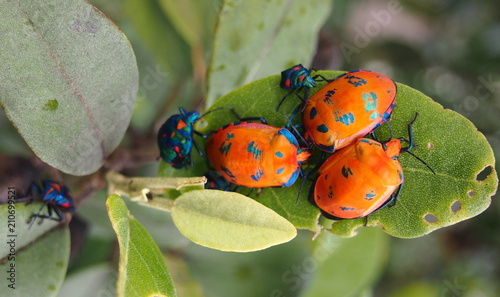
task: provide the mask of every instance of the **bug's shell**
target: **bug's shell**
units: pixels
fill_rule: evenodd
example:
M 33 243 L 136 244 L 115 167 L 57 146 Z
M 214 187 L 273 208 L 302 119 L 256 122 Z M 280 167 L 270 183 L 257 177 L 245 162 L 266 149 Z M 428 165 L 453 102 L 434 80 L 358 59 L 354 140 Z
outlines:
M 294 89 L 301 87 L 306 87 L 311 88 L 316 86 L 316 82 L 312 76 L 311 78 L 310 71 L 306 68 L 299 64 L 281 72 L 281 78 L 280 87 L 285 90 Z
M 323 151 L 330 152 L 340 149 L 352 143 L 357 139 L 371 132 L 382 123 L 388 120 L 395 105 L 396 85 L 390 78 L 378 73 L 365 70 L 358 70 L 343 74 L 326 85 L 309 98 L 302 114 L 303 124 L 306 131 L 306 138 Z
M 351 145 L 337 152 L 328 158 L 318 171 L 319 175 L 314 185 L 314 202 L 327 217 L 337 219 L 348 219 L 366 216 L 384 206 L 390 201 L 393 194 L 403 181 L 403 171 L 400 163 L 397 159 L 401 148 L 401 142 L 397 139 L 393 139 L 384 145 L 371 139 L 361 138 Z
M 59 207 L 65 211 L 69 211 L 71 212 L 75 211 L 73 200 L 70 190 L 62 183 L 48 180 L 43 180 L 43 190 L 39 190 L 44 202 L 51 204 L 55 206 Z
M 186 112 L 181 108 L 180 113 L 172 116 L 166 120 L 159 130 L 157 140 L 160 151 L 161 158 L 175 168 L 181 168 L 187 165 L 191 161 L 190 157 L 193 144 L 193 125 L 199 118 L 199 113 L 195 111 Z
M 300 165 L 307 160 L 310 154 L 306 149 L 300 148 L 296 139 L 287 129 L 274 127 L 266 124 L 242 122 L 225 126 L 214 133 L 207 142 L 207 156 L 215 170 L 227 180 L 237 185 L 253 188 L 272 187 L 283 187 L 292 185 L 298 177 L 300 172 Z

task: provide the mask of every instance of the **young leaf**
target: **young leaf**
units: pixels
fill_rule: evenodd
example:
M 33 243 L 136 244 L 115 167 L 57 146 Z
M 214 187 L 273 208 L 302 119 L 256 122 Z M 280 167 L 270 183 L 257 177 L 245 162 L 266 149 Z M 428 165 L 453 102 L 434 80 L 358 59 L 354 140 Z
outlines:
M 316 246 L 312 254 L 312 258 L 317 267 L 314 276 L 306 290 L 299 296 L 304 297 L 321 297 L 332 296 L 331 292 L 335 292 L 335 297 L 343 297 L 360 296 L 361 292 L 373 284 L 386 264 L 389 253 L 389 237 L 380 230 L 372 228 L 362 230 L 359 235 L 354 238 L 345 239 L 336 237 L 328 233 L 321 234 L 315 242 Z
M 252 199 L 238 193 L 227 192 L 214 190 L 199 190 L 187 192 L 176 199 L 172 211 L 172 219 L 180 232 L 195 243 L 212 248 L 225 251 L 246 252 L 260 250 L 275 245 L 287 242 L 295 237 L 297 232 L 293 225 L 275 212 Z
M 217 99 L 234 89 L 255 80 L 274 73 L 276 69 L 292 67 L 299 60 L 307 67 L 311 59 L 311 55 L 315 50 L 316 40 L 320 27 L 330 12 L 331 0 L 297 1 L 286 0 L 282 1 L 227 1 L 222 2 L 214 39 L 212 59 L 209 66 L 207 98 L 206 102 L 208 107 Z M 290 38 L 291 34 L 295 38 Z
M 72 175 L 85 175 L 96 171 L 103 163 L 103 159 L 118 146 L 129 123 L 138 87 L 138 72 L 134 54 L 125 36 L 111 21 L 85 0 L 15 1 L 0 0 L 0 6 L 10 8 L 0 10 L 0 32 L 5 32 L 2 36 L 2 49 L 0 53 L 0 104 L 11 121 L 37 156 L 52 166 Z
M 476 216 L 489 206 L 498 184 L 498 179 L 494 166 L 495 162 L 492 149 L 482 133 L 478 132 L 471 122 L 454 111 L 448 110 L 420 92 L 399 83 L 395 109 L 390 123 L 395 137 L 408 137 L 407 124 L 419 113 L 417 120 L 413 126 L 413 130 L 417 147 L 411 151 L 435 170 L 436 176 L 420 162 L 408 154 L 402 154 L 400 158 L 405 177 L 405 185 L 395 207 L 385 208 L 369 216 L 368 225 L 382 227 L 388 234 L 398 237 L 415 237 L 422 236 L 432 231 Z M 265 117 L 269 124 L 279 127 L 285 127 L 294 109 L 301 102 L 293 94 L 288 97 L 277 113 L 275 108 L 287 92 L 279 88 L 280 76 L 275 75 L 254 82 L 229 93 L 214 104 L 211 109 L 223 106 L 233 106 L 242 117 Z M 299 228 L 315 229 L 319 210 L 307 202 L 312 182 L 306 180 L 303 186 L 300 178 L 293 186 L 286 188 L 278 188 L 264 189 L 263 193 L 258 197 L 258 201 L 274 210 Z M 208 115 L 195 127 L 201 132 L 206 133 L 238 120 L 229 111 L 221 110 Z M 169 176 L 185 176 L 202 174 L 207 171 L 206 162 L 195 153 L 195 168 L 174 172 L 165 165 L 160 167 L 160 175 Z M 362 219 L 336 221 L 331 231 L 340 236 L 353 236 L 357 227 L 364 225 L 366 220 Z M 334 78 L 344 72 L 336 71 L 322 71 L 318 73 L 328 78 Z M 383 126 L 377 133 L 380 139 L 387 139 L 391 136 L 388 129 Z M 309 163 L 312 166 L 322 161 L 316 149 Z M 312 95 L 326 83 L 318 83 L 317 87 L 310 90 Z M 486 176 L 478 179 L 478 174 L 486 168 Z M 199 145 L 203 148 L 204 140 L 197 138 Z M 300 114 L 294 118 L 300 124 Z M 295 202 L 302 186 L 299 201 Z
M 109 216 L 118 238 L 120 247 L 120 255 L 119 272 L 117 290 L 118 296 L 176 296 L 175 288 L 163 257 L 157 245 L 144 227 L 131 215 L 122 199 L 117 195 L 111 195 L 106 202 Z

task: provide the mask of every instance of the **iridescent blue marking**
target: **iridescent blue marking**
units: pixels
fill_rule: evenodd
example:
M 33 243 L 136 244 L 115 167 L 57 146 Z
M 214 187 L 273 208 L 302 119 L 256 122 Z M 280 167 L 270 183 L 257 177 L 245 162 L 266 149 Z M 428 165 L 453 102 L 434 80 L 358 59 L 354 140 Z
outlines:
M 233 143 L 229 143 L 223 142 L 221 145 L 220 149 L 219 147 L 219 152 L 224 155 L 227 156 L 228 153 L 232 144 Z
M 353 76 L 355 75 L 350 74 L 345 76 L 345 79 L 347 79 L 349 84 L 353 85 L 355 87 L 359 87 L 364 85 L 368 82 L 366 80 L 359 77 Z
M 327 91 L 323 100 L 323 101 L 329 105 L 333 105 L 333 101 L 331 99 L 336 92 L 336 89 L 332 89 L 332 90 Z
M 362 94 L 362 98 L 365 103 L 365 107 L 364 107 L 366 112 L 369 112 L 377 108 L 377 102 L 378 98 L 377 96 L 374 92 L 370 92 L 368 93 L 364 93 Z
M 264 173 L 263 172 L 259 167 L 254 175 L 251 175 L 251 178 L 255 181 L 259 181 L 261 177 L 262 177 Z
M 296 147 L 300 146 L 299 145 L 297 140 L 293 134 L 288 130 L 284 128 L 283 128 L 278 131 L 277 135 L 281 135 L 285 137 L 290 143 Z
M 341 210 L 346 211 L 354 211 L 355 209 L 356 208 L 348 207 L 340 207 Z
M 262 155 L 262 150 L 258 149 L 257 146 L 253 140 L 252 142 L 250 142 L 247 148 L 247 151 L 252 154 L 254 159 L 260 159 Z
M 234 133 L 227 133 L 226 136 L 226 141 L 227 141 L 233 138 L 234 137 Z
M 373 192 L 373 190 L 371 191 L 365 195 L 364 199 L 370 201 L 377 195 Z
M 379 118 L 380 116 L 380 114 L 379 113 L 375 111 L 376 112 L 371 113 L 370 118 L 371 120 L 375 120 Z
M 284 156 L 282 152 L 278 151 L 274 154 L 278 157 L 281 158 Z
M 337 114 L 337 111 L 335 114 L 335 120 L 336 122 L 340 122 L 345 125 L 348 126 L 353 123 L 354 123 L 354 115 L 351 113 L 340 115 Z
M 284 171 L 285 167 L 281 167 L 283 168 L 280 168 L 275 172 L 279 175 L 280 174 Z
M 283 187 L 287 187 L 293 185 L 294 183 L 297 179 L 300 173 L 300 169 L 297 169 L 292 175 L 288 181 L 286 183 L 282 184 Z

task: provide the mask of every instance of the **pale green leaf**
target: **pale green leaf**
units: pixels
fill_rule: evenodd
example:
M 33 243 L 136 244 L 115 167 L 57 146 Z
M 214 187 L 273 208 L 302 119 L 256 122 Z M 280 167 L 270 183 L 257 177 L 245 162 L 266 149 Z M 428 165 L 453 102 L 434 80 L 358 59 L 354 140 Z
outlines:
M 96 171 L 103 163 L 104 158 L 118 146 L 129 123 L 138 88 L 138 73 L 134 55 L 126 37 L 111 21 L 86 1 L 80 0 L 52 0 L 14 1 L 0 0 L 0 38 L 2 42 L 0 49 L 0 104 L 11 121 L 37 156 L 50 165 L 72 175 L 85 175 Z
M 139 297 L 150 296 L 176 296 L 175 288 L 161 252 L 152 238 L 147 231 L 130 213 L 122 199 L 117 195 L 111 195 L 106 202 L 109 217 L 117 235 L 120 247 L 120 253 L 119 272 L 117 288 L 117 295 L 131 297 L 135 296 Z
M 327 233 L 322 234 L 317 240 L 315 249 L 312 251 L 313 259 L 317 265 L 317 268 L 309 286 L 300 296 L 303 297 L 324 297 L 331 296 L 334 291 L 336 297 L 355 297 L 359 296 L 376 281 L 382 270 L 385 266 L 389 252 L 389 237 L 380 230 L 370 228 L 362 230 L 355 238 L 344 239 L 336 237 Z
M 63 226 L 65 227 L 56 229 L 46 234 L 38 240 L 22 249 L 22 245 L 18 244 L 23 234 L 19 232 L 16 238 L 8 237 L 4 237 L 2 241 L 8 241 L 11 239 L 15 240 L 13 258 L 9 258 L 0 265 L 0 275 L 3 287 L 0 291 L 0 297 L 22 297 L 26 296 L 39 297 L 51 297 L 56 295 L 64 280 L 69 261 L 70 245 L 70 235 L 68 226 Z M 13 285 L 16 289 L 7 286 Z M 6 244 L 2 242 L 2 247 Z
M 172 217 L 175 224 L 181 233 L 194 242 L 207 247 L 225 251 L 245 252 L 259 250 L 275 245 L 287 242 L 295 237 L 297 232 L 293 225 L 275 212 L 250 198 L 237 193 L 212 190 L 199 190 L 185 193 L 175 200 L 172 210 Z
M 38 219 L 30 226 L 29 222 L 33 214 L 37 213 L 41 210 L 41 214 L 48 214 L 47 211 L 46 205 L 40 202 L 35 202 L 28 205 L 19 202 L 15 204 L 6 204 L 0 205 L 0 217 L 5 218 L 5 228 L 0 228 L 0 237 L 7 239 L 12 237 L 16 238 L 16 249 L 20 249 L 26 247 L 52 229 L 58 225 L 58 221 L 47 219 L 42 220 Z M 10 246 L 1 244 L 0 247 L 0 258 L 6 257 L 10 251 Z

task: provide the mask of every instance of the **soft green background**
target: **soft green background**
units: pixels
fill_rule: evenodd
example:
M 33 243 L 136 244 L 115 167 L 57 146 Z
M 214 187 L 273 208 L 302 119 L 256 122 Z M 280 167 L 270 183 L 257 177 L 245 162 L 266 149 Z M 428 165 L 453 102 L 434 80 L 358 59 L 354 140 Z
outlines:
M 328 269 L 354 279 L 364 287 L 352 291 L 350 296 L 499 296 L 500 239 L 498 232 L 500 209 L 497 199 L 493 196 L 492 204 L 484 213 L 472 219 L 437 231 L 418 239 L 390 239 L 382 233 L 380 242 L 370 238 L 355 247 L 370 249 L 372 258 L 360 262 L 371 267 L 360 267 L 358 254 L 345 254 L 337 264 L 322 268 L 321 263 L 329 263 L 326 257 L 314 251 L 320 240 L 311 242 L 311 232 L 301 230 L 297 238 L 286 244 L 270 248 L 261 252 L 245 254 L 224 253 L 196 246 L 179 233 L 169 218 L 163 212 L 129 204 L 131 212 L 149 231 L 164 253 L 179 296 L 300 296 L 303 292 L 334 295 L 346 289 L 342 283 L 337 291 L 331 282 L 320 281 L 332 275 Z M 346 1 L 331 1 L 333 10 L 323 9 L 328 16 L 317 45 L 312 48 L 309 41 L 296 37 L 297 30 L 286 33 L 288 42 L 280 44 L 289 47 L 307 46 L 310 52 L 289 59 L 288 64 L 301 63 L 321 69 L 373 69 L 414 88 L 469 119 L 484 133 L 497 155 L 500 151 L 500 124 L 498 120 L 500 96 L 500 45 L 498 37 L 500 22 L 497 2 L 492 0 L 424 1 Z M 188 10 L 189 16 L 173 19 L 168 6 L 153 0 L 94 0 L 95 4 L 108 16 L 117 23 L 131 41 L 138 60 L 140 89 L 132 117 L 132 125 L 121 144 L 121 148 L 142 149 L 157 153 L 154 135 L 159 125 L 181 105 L 190 110 L 198 105 L 207 87 L 205 72 L 212 50 L 210 42 L 215 15 L 221 5 L 220 1 L 209 1 L 202 14 Z M 106 193 L 100 192 L 79 203 L 79 211 L 72 221 L 72 253 L 67 280 L 59 296 L 65 296 L 76 287 L 88 289 L 91 296 L 114 292 L 116 274 L 104 268 L 102 264 L 118 253 L 114 244 L 116 237 L 111 227 L 105 208 Z M 0 119 L 0 166 L 2 198 L 7 186 L 16 185 L 21 192 L 31 180 L 38 180 L 40 171 L 47 175 L 47 168 L 18 157 L 31 157 L 32 153 L 2 113 Z M 158 161 L 130 170 L 131 175 L 154 176 L 157 172 Z M 305 28 L 321 20 L 302 18 L 297 14 L 288 20 Z M 193 18 L 200 18 L 202 32 L 194 34 L 186 29 L 186 20 L 195 22 Z M 66 176 L 66 180 L 78 194 L 81 184 Z M 89 285 L 88 275 L 102 276 L 92 289 Z M 266 74 L 277 74 L 286 67 L 279 67 Z M 242 1 L 225 1 L 234 5 Z M 200 38 L 202 42 L 193 42 L 193 38 Z M 80 220 L 84 221 L 86 228 L 81 227 Z

